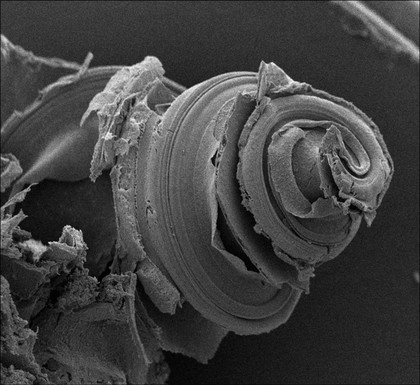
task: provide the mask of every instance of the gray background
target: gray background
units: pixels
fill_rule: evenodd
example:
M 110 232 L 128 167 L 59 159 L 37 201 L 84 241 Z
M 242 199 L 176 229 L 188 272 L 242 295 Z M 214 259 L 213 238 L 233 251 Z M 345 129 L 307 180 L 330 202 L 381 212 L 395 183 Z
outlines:
M 224 340 L 215 358 L 206 366 L 176 354 L 166 354 L 172 370 L 170 383 L 397 383 L 418 383 L 419 368 L 418 363 L 418 286 L 412 275 L 418 269 L 418 104 L 418 66 L 400 58 L 381 52 L 369 41 L 352 37 L 344 31 L 340 20 L 327 3 L 318 2 L 16 2 L 1 1 L 1 31 L 14 43 L 43 56 L 56 56 L 81 63 L 89 50 L 94 53 L 93 65 L 123 64 L 130 65 L 140 61 L 147 55 L 155 55 L 162 61 L 168 77 L 186 86 L 191 86 L 214 75 L 235 70 L 257 70 L 260 60 L 275 62 L 292 77 L 352 101 L 375 121 L 381 130 L 395 163 L 396 171 L 389 191 L 371 228 L 362 227 L 352 244 L 336 259 L 319 268 L 312 282 L 310 295 L 303 297 L 287 324 L 269 334 L 245 337 L 230 335 Z M 48 219 L 41 223 L 27 223 L 34 234 L 46 241 L 56 239 L 50 228 L 61 229 L 62 223 L 49 223 Z

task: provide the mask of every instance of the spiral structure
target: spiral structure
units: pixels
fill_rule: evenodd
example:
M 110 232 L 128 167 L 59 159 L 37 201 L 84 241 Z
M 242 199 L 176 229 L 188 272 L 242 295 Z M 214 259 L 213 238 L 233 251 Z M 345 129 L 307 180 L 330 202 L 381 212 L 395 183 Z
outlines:
M 39 58 L 2 38 L 2 79 L 6 85 L 1 99 L 6 109 L 2 129 L 2 199 L 9 198 L 2 208 L 2 285 L 9 294 L 5 322 L 11 324 L 23 317 L 38 331 L 38 342 L 21 351 L 10 363 L 29 357 L 34 374 L 51 379 L 97 382 L 164 383 L 169 375 L 161 350 L 184 354 L 206 364 L 230 330 L 238 334 L 257 334 L 273 330 L 288 320 L 303 293 L 309 293 L 310 280 L 319 265 L 339 255 L 355 236 L 363 219 L 370 226 L 392 178 L 393 163 L 377 126 L 351 103 L 292 79 L 275 64 L 261 62 L 259 72 L 232 72 L 211 78 L 188 89 L 164 77 L 164 70 L 158 58 L 148 57 L 132 67 L 108 66 L 89 69 L 90 53 L 82 65 L 55 58 Z M 1 349 L 13 352 L 17 334 L 10 329 Z M 47 230 L 66 224 L 59 241 L 42 244 L 52 238 Z M 27 208 L 34 222 L 19 229 Z M 23 209 L 13 216 L 15 205 L 25 200 Z M 33 236 L 26 230 L 35 230 L 39 224 L 41 231 Z M 50 179 L 29 193 L 32 185 Z M 99 184 L 94 182 L 105 169 Z
M 354 237 L 363 217 L 370 224 L 389 184 L 392 173 L 392 161 L 378 130 L 371 120 L 350 103 L 313 88 L 307 84 L 294 81 L 275 65 L 262 62 L 258 73 L 238 72 L 224 74 L 200 83 L 176 97 L 162 83 L 163 70 L 158 59 L 149 57 L 120 77 L 121 86 L 115 91 L 118 79 L 93 100 L 88 111 L 99 110 L 100 135 L 90 169 L 94 178 L 111 163 L 119 237 L 119 259 L 113 265 L 117 271 L 135 270 L 147 292 L 160 311 L 173 314 L 185 299 L 206 318 L 228 330 L 241 334 L 255 334 L 272 330 L 288 319 L 303 291 L 308 291 L 310 279 L 316 266 L 338 255 Z M 109 92 L 114 93 L 113 104 L 100 102 Z

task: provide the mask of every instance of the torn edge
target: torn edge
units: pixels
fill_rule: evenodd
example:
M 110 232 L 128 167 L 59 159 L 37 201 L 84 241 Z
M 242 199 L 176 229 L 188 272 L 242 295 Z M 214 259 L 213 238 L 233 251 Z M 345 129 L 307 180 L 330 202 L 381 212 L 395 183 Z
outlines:
M 9 283 L 5 277 L 1 276 L 1 342 L 2 382 L 4 374 L 7 377 L 19 377 L 21 381 L 23 376 L 33 380 L 26 383 L 43 384 L 49 384 L 47 375 L 41 372 L 41 368 L 35 359 L 33 352 L 34 347 L 37 337 L 37 332 L 35 332 L 28 327 L 28 322 L 20 317 L 11 295 L 11 291 Z M 7 368 L 8 373 L 5 373 L 3 368 Z
M 7 154 L 1 154 L 1 193 L 5 192 L 7 188 L 9 188 L 14 181 L 23 173 L 23 171 L 17 158 L 13 154 L 9 153 Z
M 159 120 L 156 114 L 152 111 L 141 101 L 130 111 L 126 122 L 121 129 L 121 135 L 119 140 L 131 135 L 136 138 L 128 144 L 125 150 L 119 151 L 110 175 L 112 184 L 118 231 L 117 254 L 112 267 L 121 271 L 135 271 L 142 283 L 146 292 L 161 312 L 173 314 L 181 303 L 181 295 L 177 289 L 148 257 L 142 241 L 142 236 L 135 214 L 136 210 L 135 195 L 137 179 L 136 167 L 137 163 L 138 142 L 141 138 L 141 130 L 152 130 L 155 126 L 150 119 L 154 117 L 155 122 Z M 132 132 L 137 132 L 136 136 Z
M 54 57 L 47 58 L 45 57 L 36 56 L 33 52 L 27 51 L 25 49 L 18 45 L 13 44 L 5 35 L 1 34 L 1 53 L 6 59 L 10 56 L 10 52 L 15 51 L 22 57 L 26 57 L 26 61 L 41 63 L 50 67 L 57 68 L 63 68 L 75 70 L 80 70 L 80 64 L 75 62 L 70 62 L 60 58 Z
M 91 164 L 91 180 L 95 180 L 105 168 L 112 167 L 110 175 L 111 179 L 118 234 L 117 251 L 111 269 L 112 271 L 123 273 L 127 271 L 135 272 L 143 285 L 146 292 L 161 312 L 174 314 L 178 305 L 181 305 L 181 295 L 178 290 L 152 261 L 147 254 L 144 248 L 141 231 L 136 216 L 136 206 L 137 162 L 139 147 L 139 142 L 142 138 L 145 130 L 153 130 L 160 121 L 160 116 L 153 109 L 159 112 L 161 107 L 165 110 L 165 105 L 170 103 L 175 99 L 170 92 L 162 82 L 164 71 L 162 65 L 156 57 L 146 57 L 143 61 L 131 67 L 124 67 L 111 78 L 103 91 L 97 94 L 92 100 L 81 121 L 81 126 L 90 113 L 97 112 L 99 119 L 99 138 L 97 142 Z
M 142 62 L 130 67 L 124 67 L 111 78 L 103 91 L 97 94 L 91 101 L 88 108 L 82 117 L 80 125 L 82 126 L 91 113 L 96 112 L 99 120 L 99 138 L 95 146 L 94 152 L 91 163 L 91 180 L 94 182 L 104 169 L 112 167 L 114 163 L 115 151 L 113 142 L 119 139 L 121 135 L 121 130 L 132 107 L 139 101 L 144 99 L 157 82 L 162 82 L 164 71 L 161 62 L 155 57 L 148 56 Z

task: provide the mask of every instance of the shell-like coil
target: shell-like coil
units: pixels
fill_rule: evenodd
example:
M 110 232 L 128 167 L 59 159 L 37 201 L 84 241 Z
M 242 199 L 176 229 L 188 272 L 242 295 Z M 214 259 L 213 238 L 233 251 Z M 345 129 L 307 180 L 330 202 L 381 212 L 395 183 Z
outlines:
M 150 57 L 120 77 L 125 85 L 111 104 L 100 107 L 105 94 L 117 93 L 111 79 L 105 91 L 94 99 L 88 112 L 99 109 L 100 135 L 92 162 L 92 178 L 96 177 L 104 167 L 111 165 L 117 217 L 120 230 L 119 254 L 138 258 L 120 257 L 120 270 L 136 270 L 146 291 L 161 311 L 171 313 L 186 300 L 206 318 L 227 329 L 240 334 L 253 334 L 270 331 L 287 320 L 303 291 L 307 291 L 316 266 L 338 255 L 354 237 L 363 217 L 370 224 L 389 184 L 394 166 L 376 125 L 359 110 L 348 102 L 293 80 L 274 64 L 261 63 L 259 73 L 239 72 L 224 74 L 200 83 L 176 97 L 162 83 L 163 70 L 157 60 Z

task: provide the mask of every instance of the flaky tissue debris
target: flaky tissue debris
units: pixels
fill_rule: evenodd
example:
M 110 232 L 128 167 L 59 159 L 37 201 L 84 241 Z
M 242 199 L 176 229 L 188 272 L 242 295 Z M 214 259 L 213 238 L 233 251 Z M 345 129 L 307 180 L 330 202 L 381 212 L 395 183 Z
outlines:
M 355 236 L 362 220 L 371 225 L 393 175 L 393 164 L 381 134 L 371 119 L 349 102 L 292 79 L 273 63 L 261 62 L 258 72 L 232 72 L 209 79 L 188 89 L 166 78 L 160 60 L 150 56 L 130 67 L 88 67 L 93 55 L 89 54 L 82 65 L 57 59 L 40 58 L 2 38 L 2 130 L 1 286 L 2 296 L 1 383 L 33 384 L 154 384 L 165 383 L 170 373 L 162 351 L 181 353 L 204 363 L 213 357 L 222 339 L 231 331 L 243 335 L 269 332 L 288 320 L 303 293 L 309 293 L 310 280 L 319 265 L 338 256 Z M 26 216 L 19 206 L 46 180 L 80 183 L 76 197 L 85 204 L 95 200 L 97 211 L 79 210 L 83 232 L 66 224 L 58 241 L 34 239 L 24 226 Z M 40 198 L 36 205 L 47 207 L 45 216 L 68 209 L 66 200 L 53 207 Z

